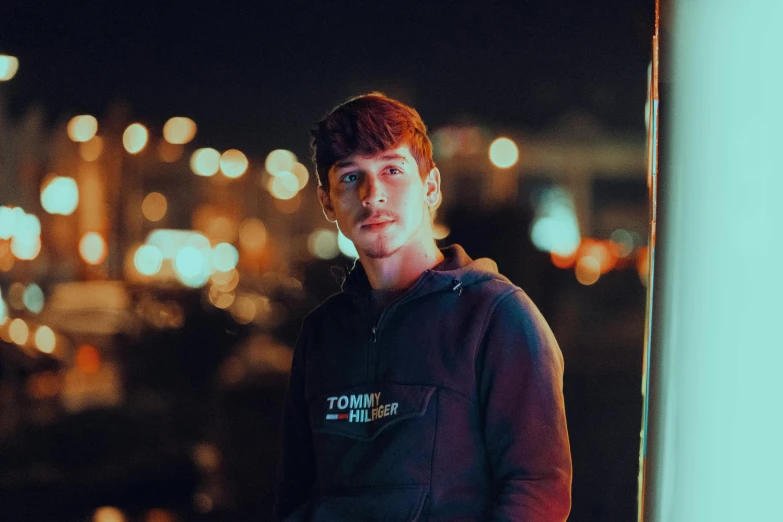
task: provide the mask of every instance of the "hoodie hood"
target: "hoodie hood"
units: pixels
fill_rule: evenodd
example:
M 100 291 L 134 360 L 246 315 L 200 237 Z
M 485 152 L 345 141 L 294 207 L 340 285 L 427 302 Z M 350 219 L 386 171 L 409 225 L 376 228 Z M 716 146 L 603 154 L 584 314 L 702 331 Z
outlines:
M 444 260 L 434 268 L 425 270 L 409 290 L 415 289 L 415 294 L 420 295 L 446 289 L 461 293 L 463 288 L 489 280 L 500 280 L 506 282 L 510 282 L 507 278 L 499 273 L 497 265 L 492 259 L 486 258 L 472 259 L 459 244 L 454 244 L 440 249 L 444 256 Z M 353 267 L 343 279 L 342 292 L 356 296 L 366 296 L 371 289 L 369 281 L 361 262 L 357 259 Z

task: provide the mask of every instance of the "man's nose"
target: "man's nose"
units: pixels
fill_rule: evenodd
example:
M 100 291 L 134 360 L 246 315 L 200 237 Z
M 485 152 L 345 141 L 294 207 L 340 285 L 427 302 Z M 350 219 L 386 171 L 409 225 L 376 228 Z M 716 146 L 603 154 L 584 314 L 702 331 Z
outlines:
M 385 191 L 381 183 L 373 176 L 365 176 L 364 182 L 362 186 L 362 202 L 364 206 L 367 206 L 384 203 L 386 202 L 386 196 Z

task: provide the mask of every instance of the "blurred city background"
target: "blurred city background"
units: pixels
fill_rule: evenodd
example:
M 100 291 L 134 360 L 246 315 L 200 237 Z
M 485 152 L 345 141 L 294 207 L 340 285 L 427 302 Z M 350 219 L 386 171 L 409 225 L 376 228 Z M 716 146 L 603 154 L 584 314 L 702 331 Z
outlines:
M 290 2 L 237 7 L 215 4 L 18 3 L 0 15 L 0 519 L 33 521 L 162 522 L 193 520 L 267 520 L 271 504 L 281 403 L 293 346 L 304 314 L 339 287 L 338 269 L 353 264 L 352 246 L 323 217 L 316 199 L 308 129 L 324 112 L 348 97 L 375 89 L 414 105 L 430 128 L 445 198 L 436 218 L 439 244 L 461 243 L 472 257 L 493 257 L 503 272 L 533 298 L 554 330 L 566 360 L 565 393 L 574 468 L 572 521 L 629 521 L 636 516 L 647 261 L 648 213 L 646 100 L 655 8 L 653 2 L 379 2 L 361 4 Z

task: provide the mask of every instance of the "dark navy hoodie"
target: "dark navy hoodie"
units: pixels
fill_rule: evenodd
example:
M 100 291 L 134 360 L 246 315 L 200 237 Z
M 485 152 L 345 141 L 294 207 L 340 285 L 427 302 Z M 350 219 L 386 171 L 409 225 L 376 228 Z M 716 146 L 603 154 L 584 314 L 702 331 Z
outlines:
M 446 259 L 437 270 L 426 270 L 408 290 L 388 305 L 376 323 L 371 315 L 370 284 L 359 261 L 343 283 L 343 291 L 329 298 L 306 317 L 295 350 L 283 415 L 282 450 L 275 510 L 277 520 L 350 521 L 433 521 L 482 520 L 544 522 L 565 521 L 570 510 L 571 462 L 562 391 L 563 359 L 556 341 L 542 315 L 525 293 L 497 272 L 497 265 L 489 259 L 471 260 L 459 245 L 442 249 Z

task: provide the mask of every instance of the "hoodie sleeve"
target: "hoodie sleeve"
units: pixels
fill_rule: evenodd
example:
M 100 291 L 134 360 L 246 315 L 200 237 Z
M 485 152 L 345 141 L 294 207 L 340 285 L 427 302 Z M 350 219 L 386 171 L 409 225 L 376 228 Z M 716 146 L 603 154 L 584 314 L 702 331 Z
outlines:
M 485 333 L 477 358 L 478 393 L 483 415 L 484 440 L 495 486 L 495 498 L 491 521 L 561 522 L 566 520 L 570 510 L 572 467 L 562 390 L 563 360 L 559 347 L 546 321 L 525 293 L 518 289 L 499 298 L 485 321 Z
M 306 326 L 303 325 L 294 350 L 292 365 L 284 401 L 281 434 L 281 453 L 277 471 L 277 480 L 273 513 L 273 521 L 288 521 L 303 520 L 303 514 L 315 477 L 315 467 L 308 407 L 305 397 L 305 365 L 304 361 Z

